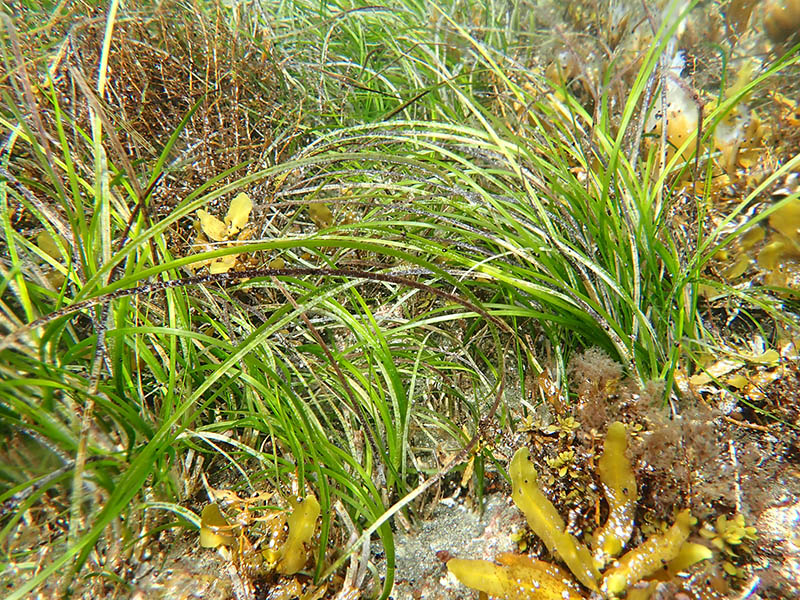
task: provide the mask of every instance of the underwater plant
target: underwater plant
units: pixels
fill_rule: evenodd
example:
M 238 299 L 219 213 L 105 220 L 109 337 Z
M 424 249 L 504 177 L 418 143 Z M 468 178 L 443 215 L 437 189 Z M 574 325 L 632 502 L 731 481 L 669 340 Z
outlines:
M 585 588 L 606 598 L 613 598 L 623 595 L 641 581 L 649 578 L 667 566 L 667 573 L 671 574 L 711 557 L 711 551 L 704 546 L 687 541 L 695 521 L 687 508 L 677 514 L 673 525 L 617 558 L 630 540 L 634 529 L 634 516 L 638 494 L 636 481 L 631 464 L 625 454 L 627 447 L 627 433 L 625 425 L 615 421 L 608 430 L 602 455 L 598 462 L 598 472 L 609 509 L 607 521 L 591 537 L 591 550 L 568 531 L 563 519 L 537 483 L 538 474 L 525 447 L 519 449 L 512 458 L 509 469 L 512 482 L 512 498 L 525 516 L 530 527 L 553 555 L 557 555 L 566 565 L 576 580 Z M 526 556 L 505 553 L 497 556 L 497 562 L 453 558 L 447 562 L 448 569 L 465 585 L 498 598 L 549 599 L 569 600 L 588 597 L 581 587 L 561 567 Z M 636 597 L 649 598 L 655 586 L 649 585 Z
M 217 550 L 240 590 L 233 598 L 257 598 L 259 589 L 269 589 L 271 600 L 287 600 L 300 597 L 308 599 L 321 597 L 327 589 L 326 583 L 316 587 L 305 569 L 313 563 L 314 554 L 319 545 L 318 519 L 321 515 L 320 504 L 315 495 L 309 492 L 303 497 L 291 495 L 284 510 L 272 505 L 273 493 L 259 492 L 247 498 L 240 498 L 234 491 L 217 489 L 211 496 L 212 502 L 203 508 L 200 520 L 199 547 Z M 227 505 L 228 518 L 220 510 L 220 505 Z
M 248 234 L 246 227 L 254 204 L 246 193 L 239 193 L 231 202 L 224 221 L 219 219 L 202 208 L 197 211 L 200 229 L 204 235 L 198 238 L 199 244 L 207 250 L 214 249 L 205 242 L 223 243 L 227 242 L 227 247 L 231 247 L 235 242 L 245 240 Z M 221 256 L 203 261 L 199 261 L 193 268 L 207 266 L 212 274 L 229 272 L 237 262 L 237 254 L 226 254 Z
M 725 515 L 720 515 L 716 520 L 714 525 L 707 523 L 700 529 L 699 533 L 704 538 L 717 550 L 732 559 L 736 557 L 738 548 L 746 541 L 755 540 L 756 527 L 746 525 L 744 515 L 738 513 L 728 520 Z M 722 560 L 722 569 L 730 576 L 740 576 L 741 572 L 730 560 Z

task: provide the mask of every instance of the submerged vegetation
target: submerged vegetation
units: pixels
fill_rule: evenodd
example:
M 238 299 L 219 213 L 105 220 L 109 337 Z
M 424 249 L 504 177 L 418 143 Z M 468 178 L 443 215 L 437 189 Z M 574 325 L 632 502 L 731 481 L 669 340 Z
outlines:
M 667 561 L 689 536 L 689 512 L 672 516 L 672 506 L 687 506 L 708 525 L 702 530 L 737 583 L 755 568 L 734 550 L 755 534 L 740 505 L 746 478 L 712 469 L 724 426 L 760 439 L 730 438 L 730 454 L 754 466 L 789 463 L 796 454 L 800 379 L 796 364 L 800 271 L 800 108 L 800 59 L 794 2 L 699 1 L 633 2 L 356 2 L 111 2 L 23 0 L 2 6 L 0 147 L 0 546 L 6 595 L 170 596 L 152 565 L 173 562 L 184 538 L 224 556 L 224 598 L 389 597 L 395 582 L 395 531 L 423 520 L 443 493 L 465 487 L 479 503 L 492 474 L 523 445 L 548 447 L 535 455 L 555 473 L 530 507 L 561 523 L 531 527 L 586 588 L 617 595 L 651 572 L 624 579 L 599 574 L 633 537 L 665 540 L 678 527 Z M 575 454 L 609 430 L 599 471 L 606 497 L 594 556 L 558 516 L 563 507 L 599 522 L 600 496 L 575 494 L 571 484 L 594 485 Z M 519 555 L 505 555 L 503 569 L 562 572 Z M 625 429 L 637 442 L 638 471 L 625 458 Z
M 705 548 L 687 541 L 693 524 L 689 510 L 678 512 L 673 525 L 663 533 L 649 538 L 641 545 L 615 560 L 629 541 L 633 531 L 637 486 L 632 467 L 626 457 L 627 437 L 625 426 L 617 421 L 609 426 L 602 455 L 598 462 L 598 470 L 609 508 L 607 522 L 591 536 L 594 553 L 567 531 L 566 524 L 537 483 L 538 475 L 526 447 L 515 452 L 509 469 L 514 502 L 523 511 L 531 528 L 543 541 L 548 550 L 561 558 L 578 581 L 590 591 L 603 593 L 605 597 L 616 597 L 628 594 L 633 586 L 663 569 L 674 578 L 675 573 L 711 556 L 711 552 Z M 464 583 L 499 598 L 581 598 L 580 589 L 551 564 L 505 553 L 497 560 L 509 566 L 499 567 L 488 562 L 453 559 L 447 563 L 449 569 Z M 638 597 L 649 597 L 654 587 L 637 588 Z M 601 573 L 613 561 L 613 566 Z

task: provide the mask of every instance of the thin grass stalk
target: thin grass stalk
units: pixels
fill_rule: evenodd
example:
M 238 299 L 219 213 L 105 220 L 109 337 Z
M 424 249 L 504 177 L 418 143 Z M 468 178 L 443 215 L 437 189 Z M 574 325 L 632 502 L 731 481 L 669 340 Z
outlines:
M 105 332 L 109 311 L 106 305 L 100 312 L 100 317 L 95 322 L 97 341 L 90 380 L 89 393 L 83 408 L 73 478 L 69 525 L 67 540 L 68 546 L 74 544 L 82 524 L 81 507 L 83 503 L 83 482 L 87 453 L 88 440 L 94 418 L 94 399 L 105 354 Z M 109 200 L 110 192 L 107 173 L 108 169 L 102 144 L 102 126 L 100 114 L 93 110 L 92 127 L 95 157 L 96 196 L 100 201 L 100 227 L 102 255 L 102 264 L 109 261 L 112 247 Z M 100 97 L 104 95 L 109 51 L 120 0 L 112 0 L 109 8 L 99 66 L 97 87 Z M 71 569 L 63 579 L 61 587 L 64 591 L 71 585 L 73 573 Z M 66 197 L 65 191 L 61 185 L 62 196 Z

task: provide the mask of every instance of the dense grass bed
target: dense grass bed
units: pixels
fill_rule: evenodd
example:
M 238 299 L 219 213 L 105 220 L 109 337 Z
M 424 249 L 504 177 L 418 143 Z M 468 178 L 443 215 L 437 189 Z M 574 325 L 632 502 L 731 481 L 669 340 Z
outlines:
M 228 516 L 280 514 L 294 496 L 315 495 L 322 516 L 301 578 L 307 594 L 331 597 L 342 588 L 388 598 L 394 582 L 394 531 L 429 515 L 432 499 L 460 484 L 480 504 L 490 473 L 502 483 L 513 446 L 524 444 L 535 420 L 565 418 L 592 393 L 611 405 L 627 393 L 639 394 L 665 415 L 733 402 L 738 420 L 785 441 L 796 435 L 795 370 L 798 296 L 798 96 L 800 77 L 797 40 L 733 1 L 608 8 L 605 3 L 463 2 L 314 3 L 310 2 L 24 2 L 3 6 L 0 130 L 0 430 L 0 543 L 7 597 L 15 599 L 38 593 L 94 597 L 133 594 L 132 574 L 155 545 L 177 545 L 205 526 L 201 510 L 222 489 L 257 502 L 233 504 Z M 593 375 L 587 355 L 620 367 L 602 391 L 591 387 Z M 239 547 L 232 559 L 242 578 L 262 563 Z M 265 535 L 257 519 L 235 529 L 242 538 Z

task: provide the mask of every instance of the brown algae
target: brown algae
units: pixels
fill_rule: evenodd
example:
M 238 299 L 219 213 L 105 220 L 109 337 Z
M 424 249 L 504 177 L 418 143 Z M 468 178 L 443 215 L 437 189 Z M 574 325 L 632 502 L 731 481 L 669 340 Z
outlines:
M 631 538 L 638 491 L 632 467 L 625 453 L 627 448 L 627 432 L 623 423 L 615 422 L 609 427 L 602 456 L 598 464 L 598 472 L 609 507 L 608 520 L 593 535 L 595 554 L 568 531 L 563 519 L 538 485 L 538 475 L 526 448 L 519 449 L 512 459 L 509 470 L 512 481 L 512 499 L 525 515 L 530 527 L 552 554 L 562 559 L 577 580 L 586 588 L 607 598 L 622 596 L 641 581 L 665 571 L 669 575 L 710 557 L 711 553 L 704 546 L 687 542 L 694 521 L 688 509 L 677 514 L 674 524 L 664 532 L 653 536 L 618 559 L 614 560 Z M 545 598 L 584 598 L 588 596 L 557 566 L 525 556 L 505 553 L 497 556 L 497 563 L 480 560 L 451 559 L 447 564 L 448 569 L 465 585 L 498 598 Z M 644 598 L 651 596 L 648 590 L 636 590 L 645 592 Z M 612 567 L 600 572 L 610 561 Z

